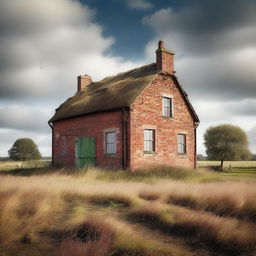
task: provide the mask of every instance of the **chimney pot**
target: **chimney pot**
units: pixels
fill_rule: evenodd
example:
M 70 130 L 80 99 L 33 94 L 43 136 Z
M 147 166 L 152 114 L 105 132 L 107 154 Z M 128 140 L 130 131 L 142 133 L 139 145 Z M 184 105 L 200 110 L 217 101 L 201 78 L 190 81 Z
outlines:
M 81 75 L 77 77 L 77 92 L 79 92 L 85 90 L 87 86 L 91 84 L 92 82 L 92 80 L 90 76 L 86 75 Z
M 158 44 L 158 48 L 156 51 L 156 69 L 169 74 L 173 75 L 174 73 L 174 53 L 171 51 L 164 48 L 164 42 L 161 40 L 159 40 Z
M 160 49 L 164 48 L 164 42 L 161 40 L 159 40 L 158 45 L 158 49 Z

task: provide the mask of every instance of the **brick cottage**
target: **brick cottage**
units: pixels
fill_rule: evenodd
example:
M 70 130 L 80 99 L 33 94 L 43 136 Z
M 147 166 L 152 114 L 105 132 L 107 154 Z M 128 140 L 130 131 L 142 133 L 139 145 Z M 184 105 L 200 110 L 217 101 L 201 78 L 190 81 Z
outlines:
M 102 80 L 98 82 L 92 82 L 91 77 L 87 75 L 82 75 L 78 77 L 77 91 L 75 95 L 67 100 L 56 109 L 56 113 L 49 121 L 52 131 L 52 155 L 54 164 L 75 165 L 82 167 L 89 164 L 95 165 L 134 169 L 145 164 L 157 163 L 188 167 L 195 167 L 196 161 L 196 129 L 199 123 L 199 119 L 187 97 L 186 93 L 177 80 L 174 69 L 174 53 L 164 48 L 163 42 L 159 41 L 156 53 L 156 63 L 149 64 Z

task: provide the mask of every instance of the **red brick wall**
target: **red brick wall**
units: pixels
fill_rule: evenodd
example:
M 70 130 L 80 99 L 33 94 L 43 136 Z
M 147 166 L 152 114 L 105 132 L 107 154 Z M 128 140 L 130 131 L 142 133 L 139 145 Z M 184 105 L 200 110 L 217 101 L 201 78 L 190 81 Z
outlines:
M 173 82 L 171 77 L 167 75 L 158 75 L 151 84 L 144 91 L 138 98 L 132 106 L 130 114 L 131 123 L 130 124 L 130 135 L 131 139 L 130 144 L 130 166 L 132 169 L 140 166 L 146 163 L 163 163 L 177 166 L 194 167 L 195 151 L 195 127 L 192 116 L 190 113 L 180 92 Z M 142 126 L 156 128 L 156 150 L 155 154 L 144 154 L 144 127 Z M 163 117 L 162 114 L 162 94 L 164 93 L 173 96 L 173 118 Z M 177 137 L 178 133 L 186 134 L 187 140 L 187 151 L 186 155 L 178 155 Z
M 75 165 L 75 139 L 78 137 L 96 137 L 96 153 L 97 157 L 96 162 L 97 165 L 109 165 L 118 167 L 122 167 L 122 126 L 121 128 L 122 120 L 122 111 L 116 111 L 114 112 L 105 112 L 79 117 L 72 118 L 65 120 L 54 122 L 53 127 L 54 132 L 53 139 L 53 162 L 57 164 L 71 165 Z M 104 130 L 112 128 L 118 128 L 117 137 L 117 152 L 116 157 L 110 157 L 104 156 Z

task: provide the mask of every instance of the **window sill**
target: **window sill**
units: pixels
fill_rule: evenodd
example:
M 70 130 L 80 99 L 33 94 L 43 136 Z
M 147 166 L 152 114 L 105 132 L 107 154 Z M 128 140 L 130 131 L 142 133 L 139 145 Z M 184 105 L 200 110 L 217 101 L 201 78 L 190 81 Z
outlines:
M 168 117 L 170 116 L 161 116 L 165 119 L 172 120 L 175 118 L 172 116 Z
M 155 155 L 157 153 L 154 151 L 144 151 L 143 153 L 146 155 Z
M 116 157 L 116 154 L 104 154 L 104 157 Z
M 182 157 L 187 158 L 189 156 L 185 153 L 178 153 L 178 157 Z

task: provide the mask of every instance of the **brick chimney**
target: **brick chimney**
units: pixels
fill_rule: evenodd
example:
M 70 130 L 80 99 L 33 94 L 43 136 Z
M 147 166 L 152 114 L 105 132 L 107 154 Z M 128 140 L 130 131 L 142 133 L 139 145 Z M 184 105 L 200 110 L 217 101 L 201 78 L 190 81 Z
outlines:
M 162 72 L 167 73 L 173 75 L 174 73 L 174 52 L 171 51 L 164 48 L 164 44 L 162 40 L 161 39 L 158 43 L 158 48 L 156 51 L 156 68 L 157 70 L 161 70 Z
M 92 83 L 92 80 L 90 76 L 86 75 L 81 75 L 77 77 L 77 92 L 79 92 L 85 90 L 86 87 Z

